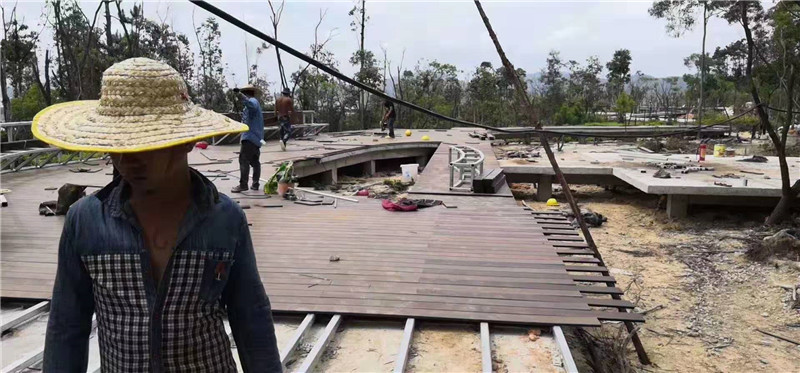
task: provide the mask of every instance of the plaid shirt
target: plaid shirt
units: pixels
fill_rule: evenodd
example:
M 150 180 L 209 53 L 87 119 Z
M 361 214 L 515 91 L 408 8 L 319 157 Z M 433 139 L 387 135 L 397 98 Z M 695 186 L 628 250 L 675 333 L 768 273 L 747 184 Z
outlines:
M 269 302 L 258 274 L 247 222 L 241 209 L 226 196 L 218 194 L 213 184 L 192 169 L 193 201 L 179 230 L 177 243 L 158 288 L 151 274 L 150 256 L 144 246 L 140 227 L 127 201 L 128 189 L 124 182 L 113 182 L 96 194 L 82 199 L 71 208 L 66 220 L 59 249 L 59 260 L 45 345 L 44 372 L 86 372 L 88 360 L 88 344 L 92 314 L 96 312 L 102 369 L 106 372 L 236 372 L 236 366 L 222 321 L 227 313 L 244 371 L 252 372 L 281 371 Z

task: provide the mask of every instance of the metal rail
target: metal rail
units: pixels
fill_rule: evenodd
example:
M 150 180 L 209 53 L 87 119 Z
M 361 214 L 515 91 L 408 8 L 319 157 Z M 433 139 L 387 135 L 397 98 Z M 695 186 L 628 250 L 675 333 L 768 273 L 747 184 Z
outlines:
M 11 151 L 0 154 L 0 173 L 4 174 L 29 169 L 39 169 L 50 166 L 59 165 L 65 165 L 71 163 L 82 163 L 92 159 L 104 159 L 108 154 L 96 152 L 76 152 L 65 150 L 58 148 L 32 148 L 25 150 L 19 150 Z
M 452 191 L 458 191 L 473 192 L 472 180 L 483 173 L 483 165 L 485 158 L 484 154 L 479 150 L 469 146 L 458 146 L 450 146 L 448 157 L 449 157 L 450 173 L 449 189 Z M 470 183 L 466 187 L 462 186 L 466 183 Z M 453 159 L 455 153 L 455 160 Z

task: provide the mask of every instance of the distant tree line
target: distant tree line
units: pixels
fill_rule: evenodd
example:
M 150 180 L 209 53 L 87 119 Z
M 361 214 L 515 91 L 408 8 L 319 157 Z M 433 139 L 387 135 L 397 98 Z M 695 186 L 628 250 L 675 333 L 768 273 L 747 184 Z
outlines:
M 162 60 L 177 69 L 188 83 L 193 100 L 204 107 L 221 112 L 240 110 L 225 77 L 227 68 L 222 61 L 219 24 L 214 17 L 193 21 L 193 35 L 186 35 L 175 30 L 162 19 L 154 20 L 144 16 L 143 3 L 123 8 L 121 0 L 102 0 L 94 9 L 82 9 L 76 0 L 46 0 L 46 24 L 31 27 L 18 19 L 15 9 L 3 4 L 3 40 L 0 46 L 0 85 L 11 88 L 13 99 L 2 89 L 5 120 L 28 120 L 45 106 L 66 100 L 98 99 L 103 71 L 114 63 L 131 57 L 142 56 Z M 632 55 L 628 49 L 618 49 L 605 64 L 596 55 L 584 61 L 564 60 L 556 50 L 550 52 L 540 73 L 531 77 L 523 68 L 514 72 L 525 83 L 543 122 L 548 125 L 569 125 L 607 121 L 611 112 L 622 122 L 633 111 L 655 111 L 673 108 L 695 112 L 699 103 L 701 74 L 704 82 L 703 96 L 706 107 L 731 106 L 738 111 L 751 99 L 745 72 L 746 42 L 741 40 L 706 55 L 702 64 L 699 53 L 686 57 L 685 64 L 692 71 L 680 77 L 654 78 L 639 71 L 631 72 Z M 353 18 L 349 29 L 360 37 L 359 48 L 346 59 L 335 56 L 326 46 L 333 36 L 322 38 L 317 32 L 326 15 L 323 11 L 315 28 L 315 39 L 305 53 L 337 70 L 343 62 L 356 68 L 354 79 L 398 97 L 442 114 L 494 126 L 528 126 L 525 117 L 515 105 L 508 72 L 485 61 L 467 73 L 444 61 L 419 60 L 411 68 L 389 61 L 386 49 L 380 57 L 364 47 L 369 21 L 364 0 L 357 0 L 349 15 Z M 372 128 L 377 127 L 382 116 L 382 101 L 345 84 L 306 64 L 287 74 L 277 49 L 280 89 L 287 86 L 292 91 L 299 109 L 316 111 L 316 121 L 329 123 L 332 131 Z M 248 62 L 247 81 L 259 87 L 266 111 L 271 107 L 273 84 L 259 69 L 258 60 L 270 46 L 262 43 L 255 46 L 256 59 Z M 451 125 L 398 106 L 398 126 L 417 128 L 445 128 Z M 276 37 L 284 4 L 269 1 L 269 15 Z M 668 5 L 680 2 L 666 1 L 654 3 L 651 14 L 665 19 L 675 11 Z M 53 33 L 53 47 L 44 47 L 39 32 L 32 27 L 48 27 Z M 770 29 L 760 27 L 755 29 L 758 39 L 769 39 Z M 193 53 L 191 45 L 196 45 L 199 55 Z M 777 54 L 763 57 L 775 59 Z M 758 69 L 763 59 L 757 59 Z

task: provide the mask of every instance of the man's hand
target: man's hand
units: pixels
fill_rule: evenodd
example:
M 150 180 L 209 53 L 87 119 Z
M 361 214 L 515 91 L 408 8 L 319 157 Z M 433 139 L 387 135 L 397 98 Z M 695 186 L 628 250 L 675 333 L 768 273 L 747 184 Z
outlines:
M 234 88 L 233 91 L 234 93 L 238 93 L 240 92 L 239 88 Z

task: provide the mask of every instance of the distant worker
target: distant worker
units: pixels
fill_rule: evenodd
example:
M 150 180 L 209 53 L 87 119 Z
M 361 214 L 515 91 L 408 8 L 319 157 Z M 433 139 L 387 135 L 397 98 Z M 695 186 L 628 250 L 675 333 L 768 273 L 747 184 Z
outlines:
M 385 112 L 384 116 L 382 120 L 382 124 L 381 131 L 384 131 L 388 123 L 389 130 L 388 138 L 395 138 L 394 131 L 394 125 L 396 114 L 394 105 L 390 100 L 386 100 L 384 104 Z
M 259 101 L 254 97 L 258 89 L 250 84 L 240 89 L 236 88 L 233 90 L 240 98 L 244 107 L 242 114 L 242 122 L 248 125 L 249 130 L 241 135 L 241 146 L 239 155 L 240 177 L 239 184 L 230 191 L 233 193 L 240 193 L 248 189 L 249 170 L 252 165 L 253 171 L 251 190 L 258 190 L 261 172 L 260 155 L 260 149 L 264 135 L 264 123 L 262 110 Z
M 291 118 L 293 114 L 293 102 L 290 89 L 287 87 L 283 89 L 282 94 L 276 101 L 275 110 L 280 128 L 280 141 L 281 149 L 285 151 L 289 138 L 290 140 L 292 129 Z

